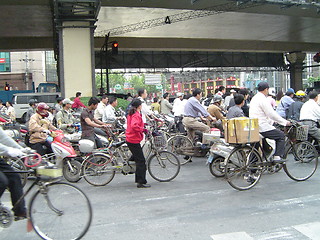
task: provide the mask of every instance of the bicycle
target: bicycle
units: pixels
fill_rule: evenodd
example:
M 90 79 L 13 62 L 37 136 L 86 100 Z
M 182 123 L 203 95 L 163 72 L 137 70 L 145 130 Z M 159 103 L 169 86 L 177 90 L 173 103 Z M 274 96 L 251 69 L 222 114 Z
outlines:
M 42 166 L 35 169 L 31 169 L 26 171 L 14 171 L 18 173 L 30 173 L 36 176 L 35 180 L 23 195 L 18 202 L 27 196 L 36 185 L 39 189 L 32 195 L 28 207 L 28 221 L 39 237 L 43 239 L 81 239 L 87 232 L 90 226 L 92 219 L 92 208 L 89 200 L 85 193 L 77 187 L 68 183 L 60 182 L 60 178 L 62 175 L 62 169 L 48 166 Z M 13 215 L 10 209 L 9 209 L 0 203 L 0 225 L 3 227 L 9 227 L 13 220 Z M 11 174 L 13 171 L 6 171 Z
M 225 162 L 225 177 L 228 183 L 234 188 L 238 190 L 246 190 L 250 189 L 257 184 L 264 172 L 276 165 L 272 160 L 274 149 L 272 148 L 263 148 L 258 141 L 258 143 L 246 144 L 240 144 L 236 145 L 229 155 Z M 314 146 L 310 142 L 306 141 L 308 134 L 308 127 L 293 121 L 292 126 L 287 128 L 285 133 L 288 138 L 284 158 L 286 159 L 286 163 L 282 164 L 284 170 L 288 177 L 296 181 L 304 181 L 310 178 L 316 171 L 318 163 L 318 153 Z
M 114 177 L 116 172 L 120 172 L 126 175 L 135 173 L 135 162 L 131 160 L 131 153 L 124 141 L 116 142 L 112 140 L 107 148 L 97 150 L 88 156 L 82 163 L 82 170 L 83 176 L 88 183 L 97 186 L 103 186 L 111 182 Z M 180 163 L 178 158 L 171 152 L 164 150 L 166 147 L 166 141 L 164 135 L 154 136 L 157 131 L 153 131 L 153 134 L 146 134 L 146 140 L 143 146 L 143 150 L 148 171 L 152 178 L 160 182 L 167 182 L 172 180 L 179 174 L 180 168 Z

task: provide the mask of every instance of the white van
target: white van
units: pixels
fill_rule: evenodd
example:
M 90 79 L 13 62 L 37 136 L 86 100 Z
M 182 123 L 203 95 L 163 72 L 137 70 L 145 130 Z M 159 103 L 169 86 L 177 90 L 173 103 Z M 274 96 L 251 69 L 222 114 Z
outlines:
M 13 106 L 15 110 L 16 116 L 17 119 L 21 119 L 24 123 L 25 122 L 26 116 L 29 106 L 29 99 L 33 99 L 37 100 L 38 104 L 40 102 L 44 102 L 48 104 L 49 106 L 54 107 L 57 98 L 61 96 L 61 95 L 60 91 L 56 93 L 20 93 L 14 94 L 12 100 Z

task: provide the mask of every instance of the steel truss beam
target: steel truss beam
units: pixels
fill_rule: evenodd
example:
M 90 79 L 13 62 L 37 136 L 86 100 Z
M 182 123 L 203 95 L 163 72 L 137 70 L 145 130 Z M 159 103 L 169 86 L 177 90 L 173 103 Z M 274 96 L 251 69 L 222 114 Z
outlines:
M 260 53 L 228 52 L 169 52 L 161 51 L 163 52 L 145 51 L 127 51 L 125 52 L 121 52 L 117 55 L 109 56 L 108 62 L 109 64 L 108 69 L 115 69 L 138 68 L 146 68 L 150 69 L 161 68 L 185 68 L 208 67 L 273 67 L 277 69 L 285 69 L 284 57 L 282 53 Z M 105 53 L 96 52 L 96 69 L 102 68 L 106 68 L 104 60 L 102 67 L 101 65 L 100 54 L 103 54 L 102 58 L 105 59 Z

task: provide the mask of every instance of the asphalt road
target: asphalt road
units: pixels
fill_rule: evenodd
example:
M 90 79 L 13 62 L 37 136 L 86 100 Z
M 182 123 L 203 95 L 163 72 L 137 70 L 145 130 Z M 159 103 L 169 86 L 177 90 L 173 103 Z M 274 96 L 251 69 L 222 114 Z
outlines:
M 205 158 L 197 158 L 192 162 L 182 167 L 179 176 L 171 182 L 161 183 L 154 180 L 148 175 L 148 181 L 153 186 L 149 189 L 137 189 L 134 183 L 134 175 L 127 175 L 117 174 L 112 182 L 104 187 L 94 187 L 90 185 L 83 179 L 76 185 L 85 191 L 90 198 L 93 208 L 93 219 L 92 224 L 84 239 L 108 239 L 115 240 L 122 239 L 159 240 L 212 239 L 216 240 L 235 239 L 239 240 L 256 239 L 320 239 L 320 221 L 319 217 L 320 207 L 320 175 L 318 170 L 312 178 L 304 182 L 296 182 L 288 178 L 283 170 L 275 174 L 264 174 L 258 184 L 253 189 L 241 192 L 233 189 L 224 179 L 217 179 L 210 174 Z M 0 239 L 38 239 L 34 232 L 26 233 L 26 221 L 14 222 L 10 228 L 0 230 Z M 7 206 L 9 203 L 9 194 L 7 192 L 2 200 Z

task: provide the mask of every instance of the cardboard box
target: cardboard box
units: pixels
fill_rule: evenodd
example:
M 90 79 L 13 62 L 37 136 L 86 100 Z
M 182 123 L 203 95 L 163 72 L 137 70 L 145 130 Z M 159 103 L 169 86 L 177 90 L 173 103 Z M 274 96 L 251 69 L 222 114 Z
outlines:
M 225 135 L 225 141 L 228 143 L 244 143 L 259 142 L 260 139 L 259 134 L 259 130 L 258 119 L 254 118 L 249 118 L 242 117 L 238 118 L 235 118 L 227 120 L 223 120 L 223 124 Z

